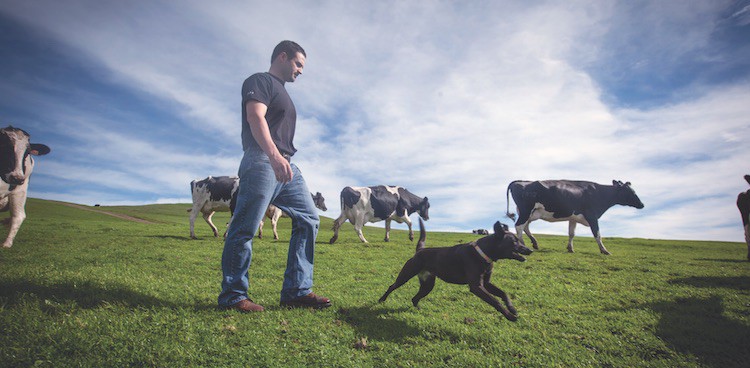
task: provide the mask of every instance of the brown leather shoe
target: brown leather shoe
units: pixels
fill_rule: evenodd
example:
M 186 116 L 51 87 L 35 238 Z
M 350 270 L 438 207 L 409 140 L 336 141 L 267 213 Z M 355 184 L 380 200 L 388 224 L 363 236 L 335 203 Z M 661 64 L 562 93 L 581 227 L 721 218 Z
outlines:
M 282 301 L 279 305 L 291 308 L 308 308 L 319 309 L 326 308 L 331 306 L 331 301 L 327 298 L 318 296 L 311 292 L 310 294 L 287 301 Z
M 263 307 L 253 302 L 249 299 L 244 299 L 239 302 L 227 307 L 227 309 L 234 309 L 238 310 L 242 312 L 259 312 L 264 311 Z

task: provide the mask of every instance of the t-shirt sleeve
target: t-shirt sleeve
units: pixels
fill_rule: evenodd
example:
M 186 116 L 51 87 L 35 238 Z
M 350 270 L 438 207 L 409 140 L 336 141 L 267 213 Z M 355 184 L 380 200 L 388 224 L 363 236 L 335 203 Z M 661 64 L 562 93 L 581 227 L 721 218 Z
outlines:
M 267 106 L 270 104 L 272 93 L 272 83 L 270 79 L 261 74 L 255 74 L 246 79 L 242 88 L 242 106 L 244 107 L 248 101 L 252 100 L 260 102 Z

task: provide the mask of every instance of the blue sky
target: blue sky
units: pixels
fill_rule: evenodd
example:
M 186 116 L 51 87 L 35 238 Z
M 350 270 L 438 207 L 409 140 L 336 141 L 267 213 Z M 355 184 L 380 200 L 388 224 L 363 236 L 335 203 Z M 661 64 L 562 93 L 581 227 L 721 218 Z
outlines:
M 50 145 L 52 153 L 38 159 L 30 189 L 32 197 L 86 204 L 117 205 L 190 202 L 189 183 L 192 179 L 235 174 L 240 160 L 240 86 L 247 75 L 268 69 L 271 49 L 282 39 L 296 40 L 309 54 L 304 75 L 287 87 L 298 109 L 297 155 L 294 159 L 313 190 L 325 195 L 331 218 L 338 215 L 340 189 L 348 185 L 398 184 L 431 201 L 430 229 L 459 231 L 491 227 L 495 220 L 505 221 L 505 187 L 514 179 L 578 179 L 610 184 L 613 179 L 631 182 L 646 208 L 613 207 L 601 219 L 603 236 L 743 241 L 743 234 L 735 200 L 738 193 L 749 188 L 741 176 L 750 172 L 750 51 L 750 1 L 390 1 L 127 1 L 0 1 L 0 95 L 0 125 L 12 124 L 31 132 L 32 141 Z M 565 234 L 568 226 L 537 221 L 531 227 L 534 232 Z M 578 235 L 590 236 L 589 229 L 579 226 Z

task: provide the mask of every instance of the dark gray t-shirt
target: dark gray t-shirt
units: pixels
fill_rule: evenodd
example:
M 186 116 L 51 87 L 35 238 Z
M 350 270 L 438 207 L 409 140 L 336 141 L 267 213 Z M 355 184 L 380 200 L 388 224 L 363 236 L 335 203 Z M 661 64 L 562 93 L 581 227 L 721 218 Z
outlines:
M 267 105 L 266 118 L 272 138 L 277 147 L 282 154 L 294 155 L 297 150 L 294 148 L 293 141 L 296 125 L 296 109 L 284 86 L 284 82 L 267 72 L 254 74 L 245 80 L 242 87 L 242 137 L 243 151 L 247 150 L 251 145 L 258 146 L 252 135 L 247 119 L 246 103 L 251 99 Z

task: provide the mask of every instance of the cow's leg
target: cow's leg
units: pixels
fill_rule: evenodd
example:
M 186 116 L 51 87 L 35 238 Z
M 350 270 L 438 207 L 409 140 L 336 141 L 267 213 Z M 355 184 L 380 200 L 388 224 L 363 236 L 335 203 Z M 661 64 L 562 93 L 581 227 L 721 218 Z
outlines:
M 573 239 L 575 234 L 576 224 L 577 224 L 574 220 L 570 220 L 569 223 L 569 233 L 568 231 L 569 238 L 567 248 L 569 253 L 574 253 L 573 243 Z
M 345 213 L 342 211 L 341 215 L 335 220 L 334 220 L 332 229 L 334 233 L 334 234 L 331 239 L 330 238 L 329 244 L 333 244 L 338 238 L 338 236 L 339 230 L 341 226 L 346 220 Z
M 216 212 L 213 211 L 209 212 L 205 212 L 203 213 L 203 217 L 206 222 L 211 228 L 213 232 L 215 237 L 218 237 L 218 230 L 212 221 L 212 217 L 215 213 Z
M 412 228 L 412 223 L 409 217 L 407 215 L 404 219 L 404 221 L 407 224 L 409 232 L 409 240 L 412 241 L 414 240 L 414 236 Z
M 600 233 L 600 230 L 598 224 L 598 220 L 594 219 L 587 219 L 589 218 L 585 219 L 589 222 L 592 232 L 594 236 L 599 247 L 601 253 L 607 255 L 611 255 L 611 253 L 604 247 Z
M 13 198 L 10 198 L 10 226 L 8 234 L 6 239 L 3 244 L 3 248 L 11 248 L 13 244 L 14 239 L 21 225 L 26 218 L 25 207 L 26 196 L 24 192 L 24 195 Z
M 365 238 L 362 231 L 363 226 L 363 222 L 356 221 L 358 222 L 355 224 L 354 225 L 355 231 L 359 237 L 362 242 L 367 243 L 369 242 L 365 239 Z
M 271 219 L 272 223 L 272 230 L 274 235 L 274 239 L 278 240 L 279 238 L 277 231 L 277 226 L 279 219 L 282 215 L 282 211 L 281 210 L 277 210 L 276 212 L 275 210 Z
M 523 230 L 532 242 L 533 248 L 538 250 L 539 249 L 537 240 L 530 231 L 529 229 L 530 221 L 524 225 Z
M 258 235 L 257 235 L 259 239 L 262 239 L 263 231 L 264 222 L 262 219 L 259 224 L 258 233 Z
M 197 215 L 199 211 L 199 210 L 196 206 L 192 206 L 194 207 L 190 210 L 190 221 L 189 219 L 190 227 L 190 237 L 191 239 L 195 239 L 197 238 L 194 231 L 194 226 Z
M 749 262 L 750 260 L 750 223 L 747 225 L 745 225 L 745 237 L 748 249 L 748 253 L 747 258 Z
M 530 232 L 529 227 L 530 222 L 534 220 L 530 217 L 534 209 L 528 209 L 517 207 L 517 210 L 519 215 L 518 219 L 515 224 L 516 234 L 521 243 L 525 245 L 523 238 L 524 231 L 532 242 L 534 249 L 539 249 L 538 245 L 536 240 Z
M 391 219 L 389 218 L 385 220 L 385 236 L 384 240 L 385 242 L 389 242 L 390 237 L 389 236 L 391 225 Z

